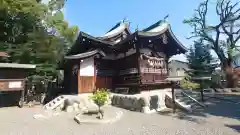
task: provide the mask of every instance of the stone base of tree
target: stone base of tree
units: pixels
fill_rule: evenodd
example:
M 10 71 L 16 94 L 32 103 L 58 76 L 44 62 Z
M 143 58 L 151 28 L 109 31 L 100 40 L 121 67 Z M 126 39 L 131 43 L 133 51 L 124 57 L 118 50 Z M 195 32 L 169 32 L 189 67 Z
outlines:
M 98 118 L 99 116 L 98 110 L 92 110 L 84 111 L 84 114 L 83 112 L 78 114 L 74 117 L 74 120 L 79 124 L 109 124 L 117 121 L 122 117 L 123 113 L 119 108 L 109 106 L 107 107 L 103 107 L 102 111 L 104 112 L 104 117 L 102 118 Z

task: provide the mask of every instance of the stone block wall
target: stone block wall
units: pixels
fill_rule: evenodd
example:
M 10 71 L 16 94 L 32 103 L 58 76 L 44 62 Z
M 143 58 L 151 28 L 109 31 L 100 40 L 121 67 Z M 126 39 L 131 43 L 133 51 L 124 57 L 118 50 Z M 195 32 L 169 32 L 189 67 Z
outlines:
M 166 93 L 170 91 L 170 89 L 159 89 L 161 90 L 147 91 L 143 92 L 139 94 L 131 95 L 119 94 L 111 93 L 109 99 L 108 104 L 106 105 L 111 105 L 133 111 L 136 111 L 144 113 L 152 113 L 160 110 L 166 107 L 165 103 L 165 99 Z M 80 94 L 66 100 L 63 104 L 59 106 L 56 110 L 64 110 L 68 112 L 77 111 L 87 110 L 98 109 L 98 108 L 94 102 L 88 97 L 92 95 L 93 94 Z
M 165 104 L 165 93 L 169 91 L 171 89 L 160 89 L 162 90 L 158 90 L 143 92 L 139 94 L 132 95 L 116 94 L 112 94 L 111 97 L 111 104 L 118 107 L 134 111 L 137 111 L 145 113 L 150 113 L 155 112 L 162 109 L 166 107 Z

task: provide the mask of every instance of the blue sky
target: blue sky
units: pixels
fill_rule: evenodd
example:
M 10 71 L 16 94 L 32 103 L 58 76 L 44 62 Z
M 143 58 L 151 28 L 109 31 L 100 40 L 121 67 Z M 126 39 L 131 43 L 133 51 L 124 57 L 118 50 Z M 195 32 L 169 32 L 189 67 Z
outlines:
M 138 26 L 139 30 L 146 27 L 165 17 L 168 13 L 169 15 L 168 20 L 172 27 L 173 31 L 179 40 L 188 48 L 192 43 L 192 41 L 185 39 L 190 36 L 191 29 L 187 24 L 183 24 L 183 20 L 192 16 L 194 11 L 202 0 L 68 0 L 65 6 L 64 11 L 66 20 L 72 25 L 79 25 L 80 30 L 90 34 L 94 36 L 101 36 L 117 23 L 119 21 L 126 18 L 131 22 L 131 29 L 134 30 Z M 173 59 L 185 60 L 184 55 L 176 56 Z

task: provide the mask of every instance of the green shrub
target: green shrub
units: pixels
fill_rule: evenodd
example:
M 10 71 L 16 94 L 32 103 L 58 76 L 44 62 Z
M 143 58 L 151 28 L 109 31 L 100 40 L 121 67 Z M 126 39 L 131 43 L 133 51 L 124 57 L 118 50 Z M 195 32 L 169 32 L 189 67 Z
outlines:
M 109 91 L 108 93 L 107 89 L 103 88 L 99 89 L 96 89 L 91 97 L 90 97 L 95 103 L 98 107 L 98 110 L 101 115 L 100 119 L 101 118 L 103 118 L 103 110 L 102 112 L 101 107 L 107 103 L 109 96 Z
M 200 84 L 193 82 L 191 80 L 190 76 L 185 76 L 183 80 L 180 81 L 180 87 L 184 89 L 196 89 L 200 88 Z

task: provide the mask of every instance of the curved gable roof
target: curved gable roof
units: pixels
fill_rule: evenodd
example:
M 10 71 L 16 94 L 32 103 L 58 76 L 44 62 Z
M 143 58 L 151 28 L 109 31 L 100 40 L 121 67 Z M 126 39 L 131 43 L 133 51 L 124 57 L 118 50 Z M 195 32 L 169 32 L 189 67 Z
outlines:
M 90 51 L 88 51 L 83 53 L 72 55 L 66 56 L 63 58 L 68 59 L 80 59 L 93 56 L 94 55 L 99 54 L 103 56 L 107 55 L 101 50 L 97 49 L 94 50 Z
M 142 36 L 157 36 L 167 31 L 168 31 L 173 39 L 179 46 L 180 47 L 184 50 L 187 51 L 187 49 L 176 37 L 173 32 L 169 23 L 165 21 L 161 20 L 152 25 L 146 28 L 141 31 L 139 31 L 139 35 Z
M 110 29 L 107 33 L 100 37 L 98 38 L 105 39 L 106 39 L 114 37 L 125 32 L 126 30 L 129 34 L 131 33 L 129 29 L 129 22 L 123 20 L 123 21 L 118 22 L 114 27 Z

